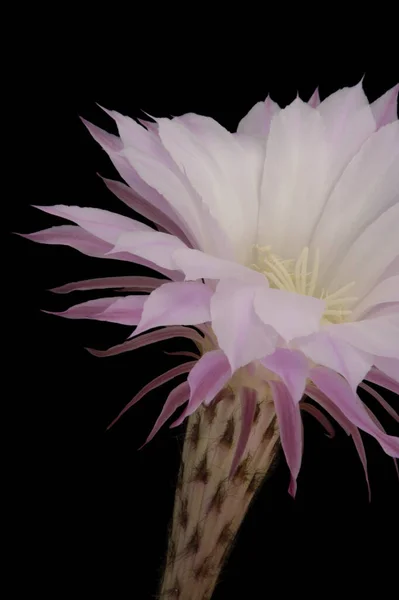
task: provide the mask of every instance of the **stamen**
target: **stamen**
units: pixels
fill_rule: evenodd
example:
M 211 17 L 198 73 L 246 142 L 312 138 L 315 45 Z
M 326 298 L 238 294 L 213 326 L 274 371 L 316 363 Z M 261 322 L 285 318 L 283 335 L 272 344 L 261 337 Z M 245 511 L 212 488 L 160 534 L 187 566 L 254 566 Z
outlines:
M 355 282 L 353 281 L 342 287 L 335 292 L 331 294 L 329 294 L 327 300 L 330 300 L 334 298 L 341 297 L 343 293 L 352 288 L 355 284 Z
M 314 294 L 315 289 L 319 271 L 320 259 L 320 253 L 318 247 L 315 252 L 315 255 L 313 265 L 313 269 L 310 282 L 309 285 L 308 291 L 308 295 L 313 296 Z

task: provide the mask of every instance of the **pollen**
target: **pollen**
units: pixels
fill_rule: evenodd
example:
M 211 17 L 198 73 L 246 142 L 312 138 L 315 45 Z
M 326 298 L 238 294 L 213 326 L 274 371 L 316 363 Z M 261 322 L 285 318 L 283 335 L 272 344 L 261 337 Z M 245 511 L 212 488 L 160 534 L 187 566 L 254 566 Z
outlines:
M 268 280 L 270 287 L 299 294 L 311 296 L 324 300 L 326 306 L 321 322 L 338 324 L 348 321 L 352 312 L 351 307 L 357 298 L 346 294 L 355 284 L 354 280 L 332 293 L 325 289 L 319 287 L 318 282 L 320 262 L 320 254 L 318 248 L 314 253 L 312 260 L 310 260 L 310 252 L 308 246 L 303 249 L 297 260 L 293 259 L 284 260 L 272 253 L 270 246 L 264 246 L 254 245 L 254 251 L 257 261 L 249 266 L 255 270 L 265 275 Z

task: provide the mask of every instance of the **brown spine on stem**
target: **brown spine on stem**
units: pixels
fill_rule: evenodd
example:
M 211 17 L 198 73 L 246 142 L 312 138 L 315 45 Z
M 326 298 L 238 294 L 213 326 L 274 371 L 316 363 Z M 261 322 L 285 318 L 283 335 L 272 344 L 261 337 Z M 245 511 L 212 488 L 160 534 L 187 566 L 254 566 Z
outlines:
M 203 406 L 189 418 L 175 498 L 175 504 L 167 557 L 158 599 L 195 600 L 210 600 L 218 580 L 223 565 L 231 549 L 236 534 L 252 500 L 265 477 L 276 455 L 279 436 L 273 403 L 268 396 L 259 400 L 249 442 L 233 477 L 228 477 L 241 426 L 241 411 L 239 398 L 231 395 L 207 407 Z

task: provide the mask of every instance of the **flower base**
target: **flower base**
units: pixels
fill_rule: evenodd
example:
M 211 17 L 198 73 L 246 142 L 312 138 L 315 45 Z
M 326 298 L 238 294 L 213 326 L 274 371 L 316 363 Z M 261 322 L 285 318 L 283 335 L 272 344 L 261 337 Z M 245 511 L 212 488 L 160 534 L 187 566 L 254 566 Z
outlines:
M 223 564 L 232 546 L 233 541 L 251 501 L 262 482 L 275 456 L 279 437 L 273 402 L 267 397 L 258 400 L 252 432 L 245 452 L 233 477 L 229 477 L 233 457 L 241 426 L 241 413 L 239 400 L 233 394 L 229 398 L 223 397 L 223 402 L 215 402 L 207 408 L 203 406 L 189 418 L 176 492 L 173 519 L 165 569 L 159 599 L 168 598 L 182 600 L 210 600 L 218 579 Z

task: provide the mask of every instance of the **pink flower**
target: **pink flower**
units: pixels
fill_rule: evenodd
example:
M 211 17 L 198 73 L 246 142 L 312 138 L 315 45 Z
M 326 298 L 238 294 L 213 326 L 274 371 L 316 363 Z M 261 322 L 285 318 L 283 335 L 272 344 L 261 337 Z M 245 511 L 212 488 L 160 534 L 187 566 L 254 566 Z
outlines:
M 73 206 L 39 207 L 46 212 L 74 222 L 26 236 L 38 242 L 69 245 L 89 255 L 129 261 L 145 265 L 169 278 L 169 282 L 152 277 L 110 278 L 71 284 L 57 290 L 120 288 L 127 292 L 150 292 L 149 296 L 135 295 L 91 301 L 73 307 L 62 315 L 71 318 L 89 318 L 137 326 L 129 340 L 107 354 L 131 349 L 171 336 L 192 337 L 202 356 L 163 375 L 146 387 L 145 392 L 186 371 L 189 379 L 171 393 L 149 439 L 179 407 L 186 403 L 179 424 L 203 403 L 208 404 L 225 389 L 244 390 L 242 430 L 232 467 L 233 471 L 245 449 L 254 415 L 252 392 L 263 393 L 266 388 L 274 400 L 282 444 L 292 477 L 290 490 L 294 495 L 302 454 L 302 427 L 299 403 L 305 394 L 331 414 L 353 438 L 365 468 L 366 462 L 359 429 L 375 437 L 388 455 L 399 457 L 399 439 L 387 434 L 356 393 L 359 384 L 376 398 L 397 421 L 399 417 L 363 379 L 399 394 L 399 125 L 396 113 L 397 85 L 370 106 L 360 85 L 340 90 L 320 103 L 317 91 L 307 104 L 298 99 L 282 110 L 269 98 L 257 104 L 239 124 L 237 132 L 232 134 L 210 118 L 192 114 L 140 124 L 113 111 L 106 111 L 117 123 L 119 138 L 86 123 L 90 132 L 108 154 L 126 184 L 105 180 L 106 185 L 127 205 L 153 222 L 155 227 L 103 210 Z M 323 422 L 326 418 L 312 405 L 311 412 Z M 141 392 L 125 410 L 145 395 Z M 167 328 L 143 334 L 156 327 Z M 189 327 L 199 328 L 203 336 Z

